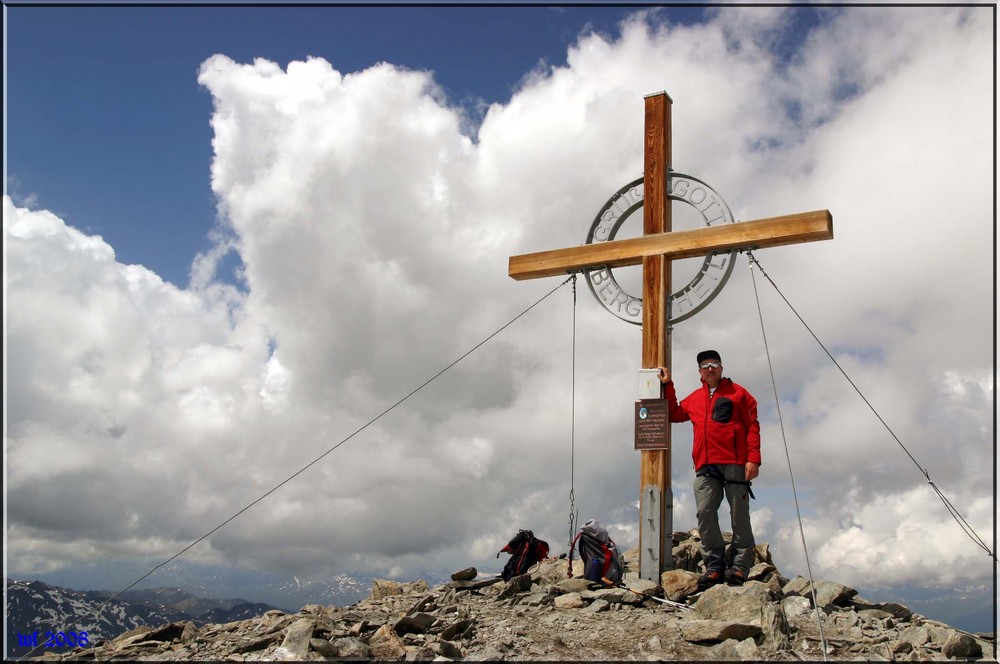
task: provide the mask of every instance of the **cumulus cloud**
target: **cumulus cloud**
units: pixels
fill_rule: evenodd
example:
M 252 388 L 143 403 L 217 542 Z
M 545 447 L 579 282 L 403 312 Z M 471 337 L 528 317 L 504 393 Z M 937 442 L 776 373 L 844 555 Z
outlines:
M 215 55 L 204 62 L 197 79 L 214 97 L 212 184 L 225 225 L 214 250 L 194 259 L 191 287 L 181 291 L 141 266 L 117 263 L 112 247 L 45 212 L 3 203 L 8 326 L 8 553 L 11 569 L 23 573 L 94 558 L 171 555 L 348 436 L 556 286 L 559 280 L 519 283 L 506 277 L 508 255 L 583 243 L 594 214 L 614 191 L 642 173 L 642 95 L 666 88 L 673 98 L 674 166 L 711 182 L 742 220 L 828 207 L 835 214 L 835 241 L 758 252 L 764 267 L 908 447 L 985 538 L 992 539 L 992 478 L 992 25 L 985 12 L 962 8 L 828 10 L 802 43 L 786 53 L 793 11 L 722 8 L 695 25 L 670 25 L 653 11 L 628 19 L 617 38 L 585 33 L 569 48 L 566 65 L 531 72 L 511 99 L 491 104 L 474 135 L 465 111 L 450 104 L 429 73 L 388 62 L 351 74 L 320 58 L 285 64 Z M 487 345 L 187 554 L 201 559 L 284 570 L 302 577 L 365 568 L 401 576 L 427 562 L 487 565 L 517 527 L 530 527 L 558 548 L 566 533 L 570 480 L 572 295 L 566 286 Z M 763 279 L 756 274 L 791 457 L 818 569 L 825 576 L 854 582 L 935 577 L 943 584 L 981 580 L 990 573 L 897 445 Z M 640 355 L 639 332 L 597 307 L 579 284 L 574 484 L 581 519 L 600 517 L 624 546 L 636 544 L 639 459 L 631 447 L 631 410 Z M 694 389 L 693 355 L 704 346 L 721 350 L 728 373 L 761 401 L 765 457 L 755 524 L 785 560 L 800 562 L 787 470 L 749 270 L 744 260 L 712 306 L 673 330 L 678 389 Z M 686 428 L 675 427 L 675 528 L 694 526 Z M 227 251 L 239 252 L 245 290 L 215 281 L 212 270 Z

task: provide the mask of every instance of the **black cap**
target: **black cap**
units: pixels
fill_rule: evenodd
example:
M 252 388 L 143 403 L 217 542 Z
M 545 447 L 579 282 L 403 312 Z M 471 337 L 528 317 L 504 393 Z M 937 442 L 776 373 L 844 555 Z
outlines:
M 714 350 L 704 350 L 697 355 L 697 362 L 699 365 L 706 360 L 713 359 L 719 361 L 721 364 L 721 358 L 718 352 Z

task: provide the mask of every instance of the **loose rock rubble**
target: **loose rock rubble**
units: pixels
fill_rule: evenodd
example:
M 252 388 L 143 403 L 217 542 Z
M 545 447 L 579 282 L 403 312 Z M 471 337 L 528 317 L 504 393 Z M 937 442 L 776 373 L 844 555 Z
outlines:
M 86 659 L 255 661 L 264 660 L 435 660 L 745 660 L 796 661 L 821 659 L 824 640 L 828 658 L 897 661 L 995 659 L 995 634 L 969 634 L 921 616 L 898 604 L 872 602 L 859 597 L 856 591 L 838 583 L 784 578 L 773 564 L 766 543 L 757 547 L 756 562 L 745 586 L 719 585 L 697 593 L 698 539 L 695 531 L 675 533 L 675 570 L 663 573 L 660 585 L 638 579 L 636 551 L 627 553 L 626 589 L 601 587 L 582 579 L 582 562 L 574 561 L 571 579 L 566 559 L 546 559 L 527 574 L 505 583 L 497 578 L 482 578 L 471 568 L 456 572 L 451 583 L 431 589 L 422 580 L 410 583 L 376 580 L 370 598 L 346 608 L 310 605 L 291 615 L 276 610 L 251 620 L 198 627 L 189 622 L 139 628 L 91 648 L 38 659 Z M 682 603 L 677 607 L 650 599 L 650 595 Z

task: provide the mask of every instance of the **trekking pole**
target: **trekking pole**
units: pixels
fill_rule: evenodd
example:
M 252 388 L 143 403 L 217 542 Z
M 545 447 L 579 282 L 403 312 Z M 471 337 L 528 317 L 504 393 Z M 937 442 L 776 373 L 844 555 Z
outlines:
M 620 584 L 616 584 L 606 577 L 601 580 L 606 585 L 613 586 L 624 589 L 644 597 L 669 606 L 683 610 L 692 610 L 692 607 L 682 603 L 662 598 L 656 597 L 648 593 L 633 589 L 622 583 Z

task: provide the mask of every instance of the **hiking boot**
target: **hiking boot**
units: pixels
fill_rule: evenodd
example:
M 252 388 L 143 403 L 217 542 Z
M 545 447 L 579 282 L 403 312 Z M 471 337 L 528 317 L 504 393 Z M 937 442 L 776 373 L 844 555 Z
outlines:
M 746 580 L 746 576 L 742 570 L 737 568 L 730 568 L 725 574 L 725 580 L 728 585 L 739 586 L 744 584 Z
M 706 589 L 712 586 L 722 583 L 724 579 L 723 574 L 720 570 L 713 570 L 715 569 L 707 571 L 698 578 L 698 587 L 701 589 Z

